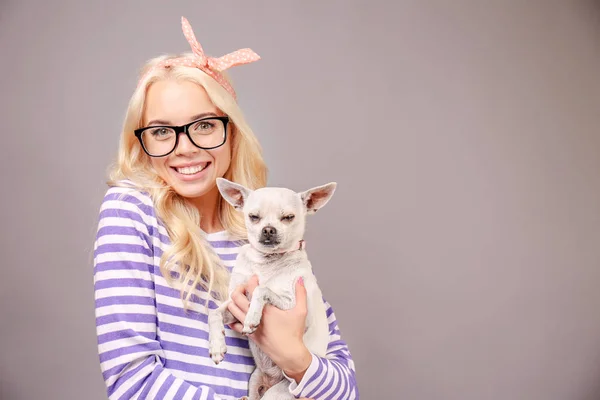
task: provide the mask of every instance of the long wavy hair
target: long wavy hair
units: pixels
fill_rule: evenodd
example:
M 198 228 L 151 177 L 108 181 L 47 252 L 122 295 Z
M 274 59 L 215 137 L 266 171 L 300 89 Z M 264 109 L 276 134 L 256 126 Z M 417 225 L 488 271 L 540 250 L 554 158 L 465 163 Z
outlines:
M 212 78 L 199 69 L 185 66 L 173 66 L 169 68 L 154 68 L 149 75 L 145 75 L 154 65 L 165 59 L 191 56 L 191 52 L 175 55 L 164 55 L 149 60 L 140 71 L 140 77 L 144 77 L 135 90 L 129 102 L 120 139 L 117 162 L 110 168 L 108 186 L 132 187 L 148 193 L 153 201 L 158 216 L 169 234 L 171 245 L 160 259 L 160 271 L 170 285 L 177 280 L 181 285 L 181 297 L 186 308 L 195 288 L 199 285 L 207 292 L 206 305 L 210 297 L 218 301 L 226 298 L 229 278 L 229 273 L 203 236 L 199 228 L 201 216 L 198 210 L 185 198 L 176 193 L 157 173 L 151 165 L 149 156 L 145 154 L 134 134 L 134 130 L 141 127 L 148 87 L 156 81 L 168 79 L 192 81 L 203 87 L 214 105 L 230 118 L 231 134 L 227 137 L 231 142 L 231 164 L 223 177 L 253 189 L 266 186 L 267 171 L 259 142 L 246 122 L 242 112 L 234 98 Z M 223 227 L 236 239 L 246 239 L 246 232 L 243 216 L 224 200 L 219 197 L 218 214 Z

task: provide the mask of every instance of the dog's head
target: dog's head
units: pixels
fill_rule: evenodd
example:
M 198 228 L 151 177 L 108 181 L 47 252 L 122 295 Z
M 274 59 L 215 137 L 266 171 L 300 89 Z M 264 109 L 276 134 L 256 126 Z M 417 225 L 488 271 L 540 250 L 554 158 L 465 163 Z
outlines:
M 217 178 L 217 186 L 224 199 L 236 209 L 243 212 L 249 241 L 252 246 L 264 253 L 272 253 L 288 251 L 297 248 L 300 241 L 304 236 L 306 216 L 315 213 L 329 201 L 335 191 L 337 183 L 333 182 L 298 193 L 286 188 L 269 187 L 252 190 L 223 178 Z

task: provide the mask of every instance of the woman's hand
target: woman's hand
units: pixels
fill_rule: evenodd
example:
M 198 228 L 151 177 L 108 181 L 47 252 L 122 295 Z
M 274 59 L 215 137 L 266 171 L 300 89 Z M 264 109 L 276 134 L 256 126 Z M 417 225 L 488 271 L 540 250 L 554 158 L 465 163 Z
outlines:
M 299 383 L 312 361 L 312 356 L 303 341 L 307 311 L 306 296 L 306 290 L 301 279 L 295 284 L 296 304 L 294 308 L 284 311 L 270 304 L 265 305 L 260 325 L 256 331 L 249 336 L 273 362 L 283 370 L 285 374 Z M 246 285 L 241 285 L 231 294 L 232 301 L 227 309 L 240 321 L 244 321 L 250 304 L 245 293 L 251 294 L 258 285 L 258 278 L 254 275 Z M 239 321 L 229 326 L 240 334 L 244 325 Z

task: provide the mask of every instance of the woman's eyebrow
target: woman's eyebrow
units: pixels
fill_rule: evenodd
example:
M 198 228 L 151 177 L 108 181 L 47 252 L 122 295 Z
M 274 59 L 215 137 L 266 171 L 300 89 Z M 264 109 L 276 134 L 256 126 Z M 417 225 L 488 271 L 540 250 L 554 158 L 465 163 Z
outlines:
M 218 116 L 215 112 L 204 112 L 193 116 L 188 120 L 191 122 L 205 117 Z M 149 126 L 154 125 L 171 125 L 170 121 L 166 120 L 159 119 L 155 119 L 150 121 L 147 125 Z

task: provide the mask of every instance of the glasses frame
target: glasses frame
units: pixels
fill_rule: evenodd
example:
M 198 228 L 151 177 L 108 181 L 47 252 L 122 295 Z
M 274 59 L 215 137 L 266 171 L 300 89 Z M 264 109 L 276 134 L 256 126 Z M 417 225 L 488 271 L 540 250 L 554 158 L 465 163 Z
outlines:
M 185 133 L 191 143 L 198 148 L 206 150 L 211 150 L 223 146 L 227 140 L 227 128 L 230 121 L 229 116 L 213 116 L 209 117 L 205 117 L 180 126 L 158 125 L 145 127 L 134 130 L 134 134 L 138 139 L 142 148 L 147 155 L 151 157 L 164 157 L 172 153 L 177 147 L 179 140 L 180 134 Z M 213 120 L 215 119 L 219 120 L 223 123 L 224 131 L 223 140 L 221 144 L 211 147 L 203 147 L 196 144 L 191 137 L 189 131 L 189 127 L 199 122 L 206 120 Z M 149 152 L 144 145 L 142 138 L 142 134 L 146 130 L 158 128 L 167 128 L 175 130 L 176 138 L 173 148 L 167 153 L 160 155 L 154 155 Z

